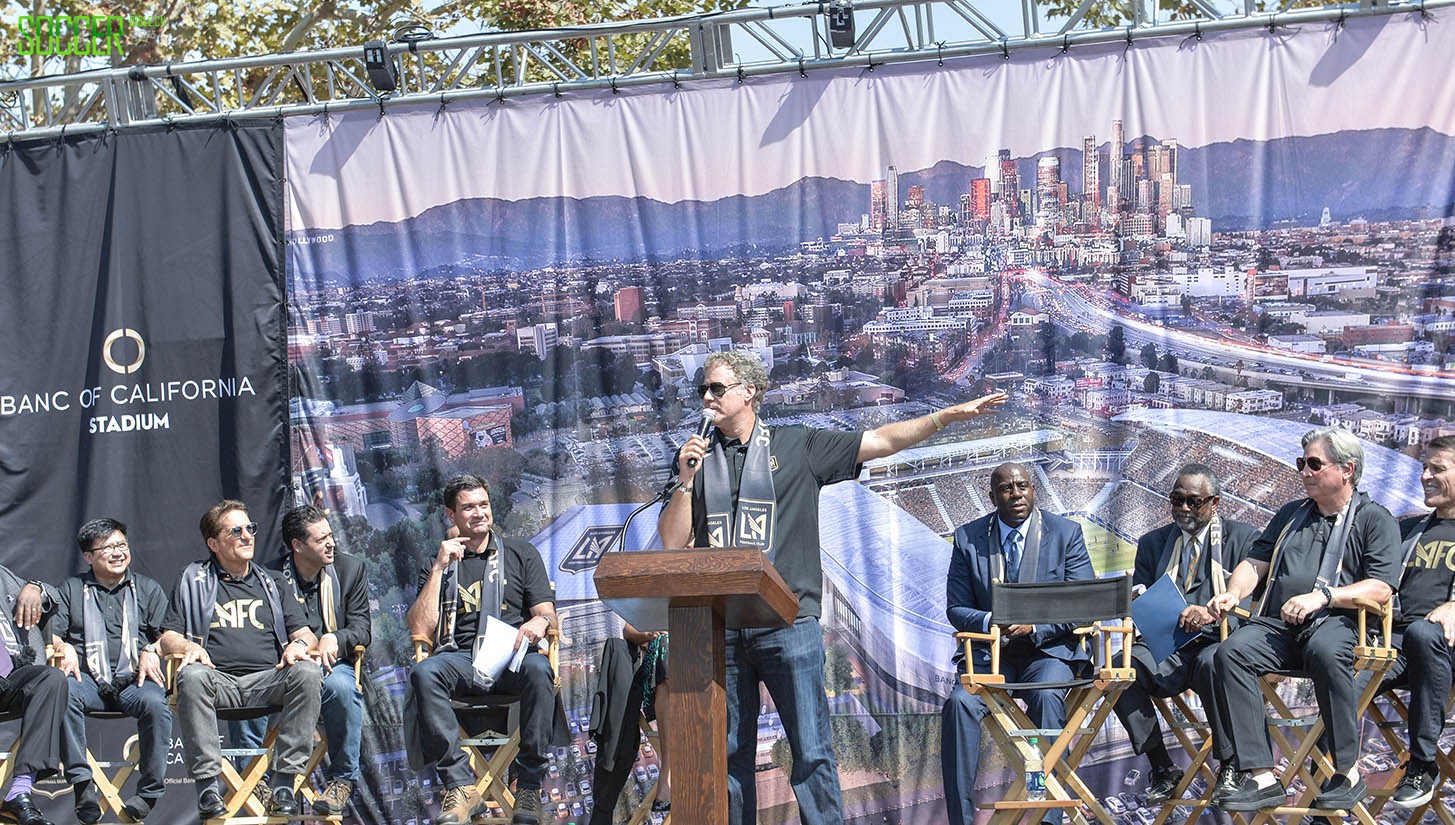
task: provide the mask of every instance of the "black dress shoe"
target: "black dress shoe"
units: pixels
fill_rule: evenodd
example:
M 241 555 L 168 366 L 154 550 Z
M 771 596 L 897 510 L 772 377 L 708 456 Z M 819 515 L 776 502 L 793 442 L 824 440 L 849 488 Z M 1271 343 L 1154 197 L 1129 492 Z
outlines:
M 55 825 L 35 807 L 29 794 L 21 794 L 13 799 L 9 799 L 0 804 L 0 814 L 13 819 L 19 825 Z
M 1152 783 L 1146 792 L 1148 806 L 1159 806 L 1171 799 L 1183 777 L 1183 773 L 1175 768 L 1168 768 L 1153 772 Z
M 280 786 L 272 789 L 267 808 L 267 816 L 289 817 L 298 814 L 298 805 L 296 795 L 290 786 Z
M 1331 810 L 1347 810 L 1362 802 L 1368 794 L 1367 786 L 1361 779 L 1351 783 L 1345 775 L 1336 775 L 1322 784 L 1318 795 L 1312 804 L 1312 808 Z
M 135 795 L 126 799 L 123 805 L 119 817 L 123 822 L 132 823 L 143 822 L 152 810 L 156 801 L 139 795 Z
M 75 784 L 74 789 L 75 802 L 74 807 L 77 820 L 82 825 L 93 825 L 101 819 L 102 814 L 99 793 L 92 781 Z
M 199 794 L 198 807 L 198 814 L 200 819 L 205 820 L 218 818 L 224 815 L 227 809 L 219 791 L 215 788 L 207 788 Z
M 1253 778 L 1251 773 L 1245 773 L 1236 790 L 1224 797 L 1216 806 L 1226 812 L 1253 812 L 1279 805 L 1286 801 L 1286 790 L 1276 781 L 1266 787 L 1260 787 Z

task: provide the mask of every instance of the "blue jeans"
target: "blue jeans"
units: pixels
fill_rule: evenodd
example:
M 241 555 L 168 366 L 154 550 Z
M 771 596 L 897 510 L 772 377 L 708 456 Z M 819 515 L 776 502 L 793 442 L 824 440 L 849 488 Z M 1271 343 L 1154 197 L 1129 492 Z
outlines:
M 727 750 L 728 770 L 729 822 L 735 825 L 755 823 L 757 809 L 755 776 L 760 698 L 759 683 L 765 685 L 776 706 L 791 748 L 793 766 L 790 780 L 804 825 L 832 825 L 842 822 L 840 791 L 823 676 L 825 660 L 821 628 L 817 617 L 798 618 L 789 628 L 728 630 L 726 634 Z
M 327 740 L 329 760 L 323 771 L 325 781 L 340 780 L 357 783 L 359 774 L 359 758 L 362 732 L 363 698 L 355 683 L 354 665 L 340 661 L 324 677 L 322 684 L 320 716 Z M 248 720 L 229 722 L 230 739 L 240 748 L 259 748 L 265 736 L 269 717 L 262 717 Z
M 95 678 L 83 671 L 79 679 L 66 678 L 69 696 L 62 746 L 62 760 L 67 781 L 73 785 L 92 780 L 92 772 L 85 758 L 87 739 L 84 714 L 89 711 L 119 711 L 136 719 L 140 752 L 139 771 L 136 793 L 154 804 L 163 794 L 173 717 L 164 689 L 149 680 L 140 687 L 129 685 L 110 700 L 101 697 Z

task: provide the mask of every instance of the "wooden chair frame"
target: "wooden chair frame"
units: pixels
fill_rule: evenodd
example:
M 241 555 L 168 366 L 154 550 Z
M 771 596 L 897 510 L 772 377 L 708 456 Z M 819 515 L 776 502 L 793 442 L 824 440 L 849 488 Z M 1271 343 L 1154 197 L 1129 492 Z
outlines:
M 1020 768 L 1003 800 L 979 806 L 993 811 L 991 825 L 1010 825 L 1029 815 L 1033 823 L 1053 808 L 1065 810 L 1077 825 L 1088 823 L 1084 811 L 1104 825 L 1116 825 L 1096 794 L 1077 776 L 1076 769 L 1110 715 L 1117 699 L 1136 677 L 1130 657 L 1134 627 L 1130 617 L 1130 577 L 1125 578 L 1052 583 L 1069 593 L 1076 586 L 1105 586 L 1109 581 L 1125 591 L 1125 612 L 1064 618 L 1046 617 L 1041 623 L 1081 623 L 1074 631 L 1084 642 L 1093 641 L 1095 676 L 1066 683 L 1008 683 L 1000 670 L 1001 626 L 993 624 L 987 633 L 961 632 L 954 635 L 962 645 L 967 671 L 959 677 L 963 687 L 982 699 L 989 711 L 982 723 L 1003 752 Z M 1039 730 L 1013 697 L 1016 691 L 1051 687 L 1058 684 L 1068 687 L 1066 724 L 1059 730 Z M 1025 766 L 1036 754 L 1029 740 L 1035 737 L 1045 779 L 1045 799 L 1026 800 Z M 995 620 L 1002 623 L 1001 593 L 1008 597 L 1024 585 L 1008 585 L 997 582 L 992 586 Z M 991 669 L 986 673 L 976 673 L 974 651 L 976 643 L 988 645 Z M 1121 650 L 1114 654 L 1113 643 L 1120 636 Z M 1111 624 L 1095 624 L 1110 619 Z
M 1389 787 L 1372 790 L 1371 795 L 1376 801 L 1370 807 L 1371 814 L 1378 815 L 1389 801 L 1408 767 L 1411 755 L 1408 744 L 1408 727 L 1409 711 L 1407 701 L 1392 690 L 1380 694 L 1370 703 L 1366 712 L 1398 760 L 1402 769 L 1391 776 Z M 1440 790 L 1447 782 L 1455 781 L 1455 752 L 1438 749 L 1435 758 L 1438 775 L 1435 793 L 1430 802 L 1407 810 L 1406 825 L 1414 825 L 1422 821 L 1427 812 L 1432 813 L 1442 825 L 1455 825 L 1455 814 L 1441 801 Z M 1446 719 L 1455 709 L 1455 691 L 1445 702 Z M 1390 719 L 1378 705 L 1381 698 L 1388 704 L 1396 718 Z M 1402 739 L 1393 731 L 1397 728 L 1404 728 L 1407 736 Z
M 500 815 L 490 811 L 472 820 L 473 825 L 508 825 L 514 813 L 516 795 L 509 785 L 509 769 L 520 748 L 519 730 L 501 731 L 488 730 L 474 735 L 461 725 L 459 745 L 465 750 L 476 778 L 474 787 L 488 806 L 500 809 Z M 496 708 L 505 708 L 518 703 L 518 696 L 465 696 L 451 701 L 457 714 Z M 561 684 L 559 672 L 559 630 L 553 627 L 546 632 L 547 655 L 552 673 L 555 690 L 559 692 Z M 430 637 L 415 635 L 411 637 L 414 647 L 414 659 L 416 663 L 428 658 L 434 642 Z
M 316 725 L 313 749 L 303 771 L 295 777 L 294 790 L 299 800 L 299 814 L 289 817 L 268 816 L 263 802 L 255 793 L 267 776 L 271 766 L 272 750 L 277 734 L 276 725 L 270 723 L 262 743 L 256 748 L 222 748 L 219 777 L 226 810 L 222 817 L 206 821 L 236 825 L 281 825 L 301 820 L 332 823 L 342 823 L 342 814 L 323 815 L 311 813 L 311 803 L 318 798 L 309 780 L 327 754 L 327 738 Z M 218 721 L 236 721 L 272 715 L 281 711 L 282 707 L 248 707 L 217 710 Z M 171 654 L 165 662 L 169 699 L 175 704 L 175 684 L 180 654 Z M 355 646 L 355 685 L 362 690 L 362 665 L 366 649 L 362 646 Z M 234 764 L 233 758 L 248 759 L 240 771 Z
M 1324 731 L 1324 721 L 1317 713 L 1302 717 L 1295 715 L 1277 692 L 1277 685 L 1290 674 L 1267 674 L 1260 682 L 1264 701 L 1275 711 L 1268 721 L 1268 730 L 1274 746 L 1288 761 L 1288 766 L 1278 778 L 1285 791 L 1295 790 L 1296 784 L 1303 784 L 1291 803 L 1249 814 L 1250 825 L 1262 825 L 1281 821 L 1296 822 L 1307 816 L 1323 818 L 1332 823 L 1352 817 L 1362 825 L 1377 825 L 1366 801 L 1345 810 L 1320 809 L 1311 807 L 1323 781 L 1334 774 L 1334 767 L 1329 755 L 1319 748 L 1319 741 Z M 1359 598 L 1355 602 L 1357 629 L 1354 669 L 1367 673 L 1369 680 L 1356 701 L 1356 717 L 1366 713 L 1379 689 L 1383 676 L 1395 661 L 1398 652 L 1390 645 L 1393 613 L 1389 605 Z M 1379 619 L 1381 630 L 1380 645 L 1369 645 L 1368 629 L 1371 615 Z M 1296 739 L 1287 731 L 1293 728 L 1302 728 L 1302 734 Z

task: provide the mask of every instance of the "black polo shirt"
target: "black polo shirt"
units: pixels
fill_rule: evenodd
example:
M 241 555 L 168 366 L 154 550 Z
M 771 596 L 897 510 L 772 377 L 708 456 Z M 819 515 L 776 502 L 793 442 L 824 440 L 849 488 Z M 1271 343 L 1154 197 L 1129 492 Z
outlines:
M 1355 513 L 1347 537 L 1341 562 L 1341 573 L 1336 585 L 1348 584 L 1367 579 L 1383 580 L 1393 588 L 1398 587 L 1401 567 L 1401 548 L 1398 523 L 1386 509 L 1373 501 L 1366 501 Z M 1264 616 L 1277 618 L 1284 603 L 1290 598 L 1312 592 L 1318 575 L 1323 550 L 1329 539 L 1336 516 L 1323 516 L 1316 508 L 1297 530 L 1290 530 L 1285 540 L 1277 568 L 1269 571 L 1268 593 L 1263 612 Z M 1276 541 L 1290 520 L 1298 518 L 1306 498 L 1285 504 L 1274 516 L 1250 551 L 1248 559 L 1269 563 Z
M 819 527 L 819 491 L 826 485 L 855 478 L 860 470 L 858 454 L 863 432 L 826 430 L 797 426 L 770 427 L 770 464 L 776 501 L 774 551 L 770 560 L 783 579 L 799 599 L 799 617 L 819 617 L 822 592 L 822 561 Z M 702 484 L 694 484 L 692 520 L 696 547 L 707 547 L 706 503 Z M 729 477 L 736 506 L 740 476 L 746 456 L 746 447 L 735 439 L 724 443 L 725 453 L 730 458 Z M 677 462 L 674 455 L 672 473 L 675 478 Z
M 499 610 L 500 619 L 517 628 L 531 618 L 531 608 L 536 604 L 554 602 L 554 591 L 539 551 L 529 542 L 505 538 L 503 545 L 502 567 L 505 575 L 502 603 Z M 488 556 L 484 554 L 467 554 L 458 564 L 457 570 L 460 592 L 457 600 L 454 639 L 458 647 L 468 650 L 473 646 L 479 623 L 483 599 L 495 593 L 492 583 L 484 581 L 488 567 Z M 433 556 L 420 568 L 417 587 L 422 588 L 430 576 L 433 563 Z

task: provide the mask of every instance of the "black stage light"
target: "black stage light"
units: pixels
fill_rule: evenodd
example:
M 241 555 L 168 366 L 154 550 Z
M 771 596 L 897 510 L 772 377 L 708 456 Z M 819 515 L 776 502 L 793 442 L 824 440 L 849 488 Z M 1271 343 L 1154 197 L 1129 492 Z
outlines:
M 833 48 L 848 49 L 855 45 L 855 33 L 852 0 L 833 0 L 828 5 L 828 27 Z
M 364 47 L 364 57 L 367 74 L 371 85 L 379 92 L 392 92 L 397 90 L 397 73 L 395 65 L 389 54 L 387 44 L 383 41 L 377 40 L 367 42 Z

